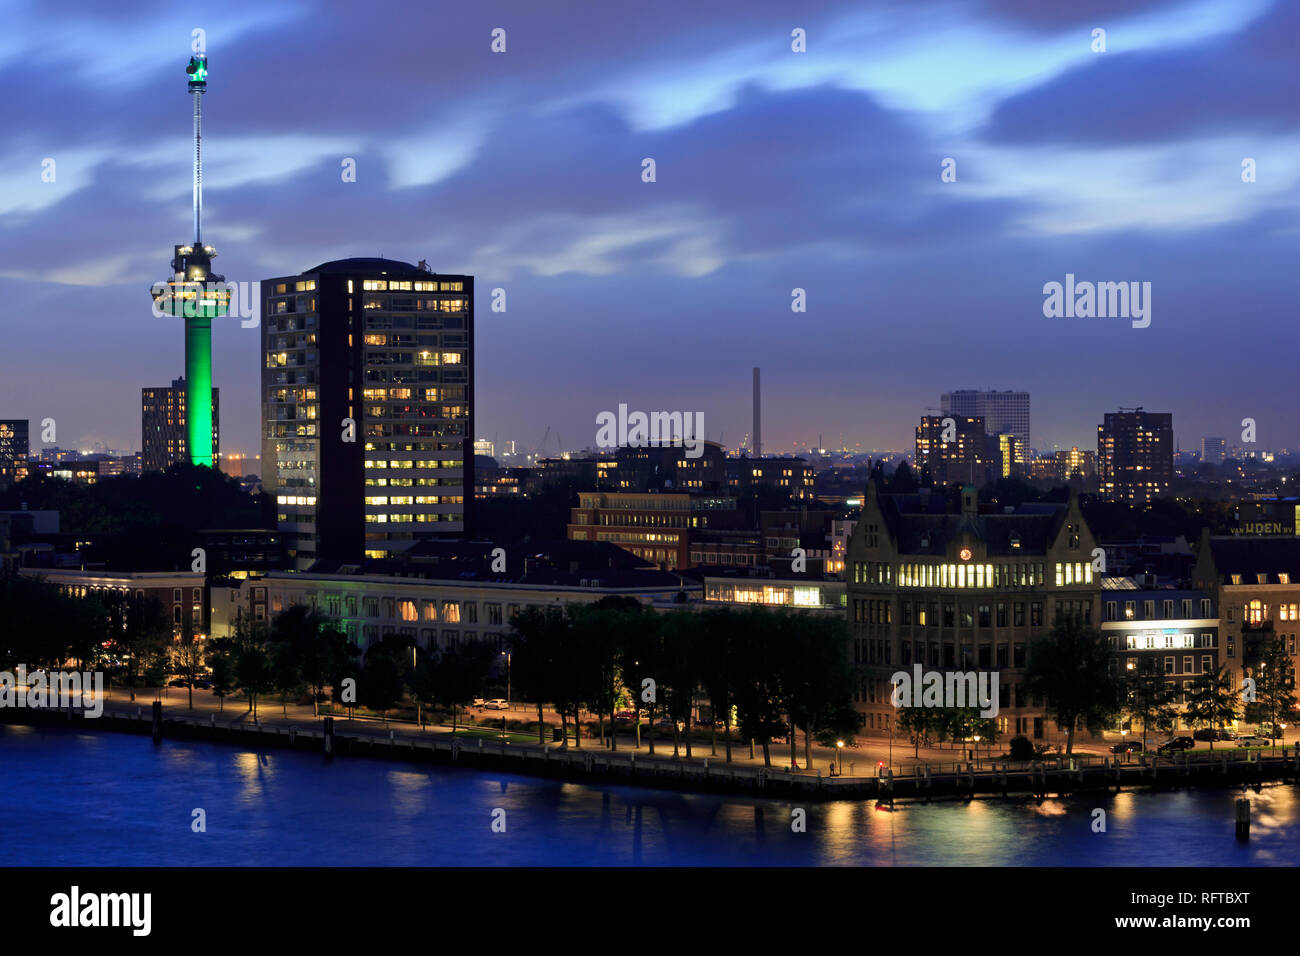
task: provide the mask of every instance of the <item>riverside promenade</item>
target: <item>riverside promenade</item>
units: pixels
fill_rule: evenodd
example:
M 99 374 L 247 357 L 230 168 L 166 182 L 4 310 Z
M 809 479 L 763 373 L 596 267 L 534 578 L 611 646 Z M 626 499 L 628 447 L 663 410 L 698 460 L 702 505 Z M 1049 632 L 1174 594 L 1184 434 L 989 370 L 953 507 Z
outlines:
M 257 720 L 240 705 L 223 708 L 212 697 L 189 708 L 187 691 L 172 689 L 165 699 L 156 701 L 139 694 L 133 703 L 119 694 L 106 702 L 103 715 L 92 720 L 79 711 L 5 709 L 0 721 L 42 725 L 57 724 L 82 730 L 108 730 L 171 739 L 220 741 L 258 749 L 312 750 L 327 758 L 353 756 L 446 764 L 593 782 L 604 780 L 681 790 L 827 799 L 924 800 L 985 795 L 1043 797 L 1121 788 L 1248 787 L 1271 781 L 1300 781 L 1300 744 L 1276 750 L 1200 749 L 1162 758 L 1150 754 L 1121 757 L 1090 752 L 1048 756 L 1029 762 L 1006 761 L 999 756 L 964 759 L 965 752 L 948 751 L 917 758 L 908 747 L 905 763 L 888 767 L 858 757 L 844 760 L 845 773 L 832 775 L 824 747 L 814 749 L 814 770 L 789 768 L 789 747 L 772 747 L 772 767 L 763 766 L 761 751 L 749 759 L 749 747 L 734 742 L 732 763 L 697 739 L 690 759 L 662 739 L 652 756 L 644 739 L 640 748 L 619 744 L 619 751 L 603 747 L 600 740 L 538 743 L 536 736 L 472 725 L 453 734 L 449 726 L 312 716 L 311 707 L 260 706 Z M 802 745 L 795 750 L 802 765 Z

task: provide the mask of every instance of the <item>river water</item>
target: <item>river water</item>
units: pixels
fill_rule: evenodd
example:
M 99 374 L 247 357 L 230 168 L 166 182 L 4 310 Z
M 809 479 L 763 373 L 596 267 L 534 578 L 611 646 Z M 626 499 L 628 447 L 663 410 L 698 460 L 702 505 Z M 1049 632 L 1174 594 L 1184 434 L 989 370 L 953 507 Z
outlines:
M 680 793 L 617 785 L 583 785 L 510 774 L 349 758 L 328 762 L 318 755 L 272 750 L 260 753 L 231 745 L 166 741 L 156 747 L 144 736 L 0 725 L 0 866 L 18 865 L 313 865 L 996 865 L 1179 866 L 1290 865 L 1300 859 L 1300 793 L 1290 785 L 1271 786 L 1253 794 L 1252 839 L 1243 845 L 1233 837 L 1233 803 L 1239 791 L 1128 792 L 1063 800 L 995 800 L 898 805 L 891 811 L 862 800 L 804 804 L 805 832 L 791 828 L 797 801 Z M 207 832 L 193 832 L 194 809 L 203 809 Z M 1093 832 L 1096 809 L 1105 810 L 1105 832 Z

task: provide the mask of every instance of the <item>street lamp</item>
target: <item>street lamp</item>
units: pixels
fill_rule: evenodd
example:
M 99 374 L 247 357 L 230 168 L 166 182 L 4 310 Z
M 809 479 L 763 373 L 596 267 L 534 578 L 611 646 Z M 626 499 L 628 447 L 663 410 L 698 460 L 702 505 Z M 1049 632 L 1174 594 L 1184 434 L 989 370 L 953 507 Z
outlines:
M 981 739 L 981 736 L 977 734 L 973 738 L 975 745 L 975 754 L 977 760 L 978 758 L 978 745 Z
M 836 744 L 839 762 L 838 775 L 842 775 L 842 759 L 844 743 L 842 739 L 836 741 Z

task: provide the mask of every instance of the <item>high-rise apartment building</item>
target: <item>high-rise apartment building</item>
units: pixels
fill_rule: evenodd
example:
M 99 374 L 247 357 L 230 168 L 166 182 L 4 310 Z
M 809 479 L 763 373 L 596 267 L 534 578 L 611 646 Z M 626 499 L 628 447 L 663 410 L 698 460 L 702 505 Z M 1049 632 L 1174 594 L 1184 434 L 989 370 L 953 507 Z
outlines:
M 923 416 L 916 430 L 916 449 L 915 462 L 918 474 L 928 467 L 932 479 L 941 484 L 960 482 L 980 485 L 1001 474 L 1000 445 L 996 437 L 990 438 L 985 429 L 984 419 L 977 416 L 948 415 L 944 416 Z M 952 423 L 950 428 L 945 428 L 945 419 Z
M 354 258 L 324 263 L 299 275 L 263 280 L 262 481 L 264 490 L 276 496 L 278 521 L 291 565 L 303 570 L 318 560 L 347 563 L 399 554 L 420 539 L 463 535 L 471 525 L 473 496 L 473 277 L 432 273 L 426 266 L 379 258 Z
M 1201 458 L 1202 462 L 1220 464 L 1225 460 L 1226 442 L 1223 437 L 1205 437 L 1202 439 Z
M 178 378 L 168 387 L 143 388 L 141 404 L 142 424 L 142 444 L 141 467 L 144 472 L 165 470 L 173 463 L 191 461 L 188 439 L 188 426 L 186 410 L 187 390 L 185 378 Z M 212 452 L 215 461 L 219 456 L 219 389 L 213 387 L 211 416 L 212 432 Z
M 1140 504 L 1149 503 L 1152 499 L 1168 492 L 1172 481 L 1174 444 L 1171 413 L 1148 413 L 1142 407 L 1105 414 L 1103 424 L 1098 426 L 1097 464 L 1100 494 L 1109 500 Z
M 983 417 L 988 435 L 1007 433 L 1015 435 L 1023 456 L 1018 463 L 1022 465 L 1027 463 L 1031 446 L 1030 407 L 1030 394 L 1025 391 L 1008 391 L 957 390 L 941 395 L 941 409 L 945 415 L 976 417 Z
M 0 489 L 26 476 L 29 449 L 29 420 L 0 420 Z

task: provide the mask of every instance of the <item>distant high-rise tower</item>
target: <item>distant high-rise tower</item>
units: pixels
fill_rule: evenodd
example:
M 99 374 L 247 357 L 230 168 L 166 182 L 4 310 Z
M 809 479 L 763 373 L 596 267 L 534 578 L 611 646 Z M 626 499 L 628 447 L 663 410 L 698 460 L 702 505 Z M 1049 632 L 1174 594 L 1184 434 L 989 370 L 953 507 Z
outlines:
M 184 379 L 175 379 L 169 387 L 147 387 L 142 389 L 141 410 L 142 419 L 141 468 L 143 472 L 164 471 L 174 463 L 192 461 L 189 450 L 189 435 L 187 409 L 188 393 Z M 219 388 L 211 389 L 211 455 L 214 461 L 219 460 Z
M 0 489 L 25 476 L 29 452 L 29 420 L 0 420 Z
M 1097 468 L 1102 496 L 1110 500 L 1143 505 L 1168 492 L 1173 476 L 1173 448 L 1172 415 L 1168 413 L 1150 413 L 1139 407 L 1105 414 L 1103 424 L 1098 426 Z
M 1205 437 L 1202 439 L 1201 458 L 1202 462 L 1219 464 L 1225 460 L 1226 442 L 1223 437 Z
M 1031 446 L 1030 395 L 1027 391 L 1000 391 L 958 390 L 941 395 L 941 409 L 945 415 L 959 416 L 982 417 L 989 436 L 1007 433 L 1015 435 L 1022 459 L 1019 464 L 1026 464 Z
M 201 54 L 190 57 L 188 90 L 193 100 L 193 212 L 194 238 L 192 243 L 173 247 L 172 278 L 154 284 L 151 290 L 156 314 L 185 318 L 185 376 L 187 419 L 187 448 L 191 463 L 214 467 L 213 424 L 210 414 L 212 402 L 211 319 L 228 314 L 231 293 L 222 276 L 211 273 L 211 260 L 217 254 L 214 247 L 202 243 L 201 101 L 206 90 L 207 56 Z
M 404 551 L 420 538 L 462 536 L 471 527 L 474 487 L 473 276 L 436 274 L 404 262 L 380 258 L 354 258 L 324 263 L 299 275 L 262 280 L 262 485 L 277 498 L 278 524 L 293 562 L 300 570 L 319 560 L 353 563 Z
M 753 458 L 762 458 L 761 417 L 761 401 L 760 368 L 754 367 L 753 372 Z
M 915 462 L 918 474 L 928 467 L 932 479 L 940 484 L 959 482 L 981 485 L 1001 471 L 1001 445 L 997 437 L 991 437 L 986 433 L 984 420 L 977 416 L 951 415 L 952 423 L 951 433 L 945 442 L 945 416 L 923 416 L 915 434 L 916 445 Z

